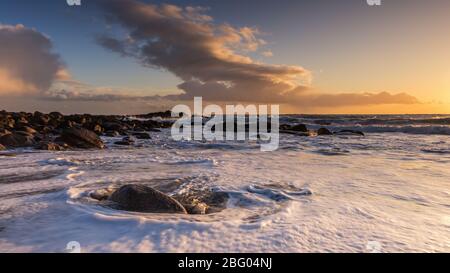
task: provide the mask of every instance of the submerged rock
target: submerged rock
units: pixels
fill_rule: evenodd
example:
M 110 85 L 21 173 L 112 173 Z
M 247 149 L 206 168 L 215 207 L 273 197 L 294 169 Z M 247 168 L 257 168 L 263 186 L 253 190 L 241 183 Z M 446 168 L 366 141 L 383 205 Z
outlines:
M 317 135 L 333 135 L 333 134 L 329 129 L 325 128 L 321 128 L 317 131 Z
M 306 137 L 311 136 L 310 132 L 304 132 L 288 130 L 280 130 L 279 133 L 286 134 L 294 135 L 298 136 L 302 136 Z
M 136 132 L 132 134 L 134 135 L 133 136 L 137 138 L 138 139 L 151 139 L 151 137 L 148 133 L 142 132 Z
M 292 126 L 290 129 L 290 130 L 300 132 L 308 132 L 307 126 L 303 124 L 299 124 Z
M 149 187 L 142 185 L 125 185 L 120 188 L 109 197 L 109 200 L 116 202 L 122 209 L 139 212 L 158 213 L 176 213 L 187 214 L 186 209 L 175 199 L 161 192 Z
M 113 144 L 117 145 L 126 146 L 134 145 L 135 141 L 133 138 L 129 137 L 125 137 L 120 141 L 118 141 Z
M 105 136 L 112 137 L 116 137 L 120 136 L 120 133 L 116 131 L 107 131 L 106 133 L 105 131 Z
M 103 142 L 96 133 L 86 129 L 82 128 L 70 128 L 64 130 L 61 135 L 57 140 L 57 142 L 63 142 L 67 144 L 72 147 L 84 149 L 93 149 L 91 148 L 103 149 L 105 146 Z
M 365 136 L 365 135 L 362 131 L 352 130 L 341 130 L 341 131 L 334 133 L 337 135 L 356 135 Z

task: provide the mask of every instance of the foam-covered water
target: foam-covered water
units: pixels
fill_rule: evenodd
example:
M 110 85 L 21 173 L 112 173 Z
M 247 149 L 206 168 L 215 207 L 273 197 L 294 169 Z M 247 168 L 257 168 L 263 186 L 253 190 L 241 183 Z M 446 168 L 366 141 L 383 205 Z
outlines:
M 280 148 L 274 152 L 261 153 L 257 142 L 231 142 L 214 143 L 200 142 L 175 142 L 169 139 L 169 130 L 159 133 L 151 133 L 153 140 L 139 140 L 137 147 L 121 147 L 113 145 L 114 138 L 105 138 L 109 148 L 102 151 L 39 152 L 29 150 L 7 151 L 0 154 L 0 251 L 64 252 L 68 242 L 78 241 L 83 252 L 297 252 L 329 251 L 362 252 L 373 250 L 373 241 L 383 252 L 406 251 L 450 251 L 450 138 L 444 134 L 408 134 L 404 126 L 449 126 L 441 121 L 434 124 L 427 122 L 446 117 L 402 116 L 365 117 L 361 116 L 291 116 L 282 118 L 282 122 L 306 122 L 311 128 L 324 126 L 337 130 L 345 128 L 358 128 L 366 132 L 366 136 L 303 137 L 282 134 Z M 230 196 L 226 210 L 207 215 L 180 215 L 135 213 L 115 210 L 89 198 L 90 191 L 129 183 L 140 183 L 155 187 L 169 194 L 181 193 L 204 188 L 227 192 Z M 397 131 L 392 130 L 376 131 L 373 126 L 404 128 Z

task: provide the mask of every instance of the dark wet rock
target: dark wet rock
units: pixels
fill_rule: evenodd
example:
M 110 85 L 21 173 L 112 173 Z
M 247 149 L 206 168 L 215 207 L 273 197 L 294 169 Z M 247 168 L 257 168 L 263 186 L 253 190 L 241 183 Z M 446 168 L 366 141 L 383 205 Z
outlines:
M 197 203 L 189 204 L 185 204 L 184 206 L 188 213 L 189 214 L 195 214 L 204 215 L 208 213 L 209 207 L 206 203 L 200 202 L 195 202 Z
M 127 146 L 134 145 L 135 141 L 134 138 L 130 137 L 125 137 L 120 141 L 118 141 L 113 144 L 124 146 Z
M 107 123 L 103 123 L 103 126 L 106 131 L 116 131 L 121 132 L 119 131 L 127 130 L 128 128 L 128 127 L 118 122 L 105 122 Z
M 54 120 L 59 121 L 63 120 L 64 119 L 64 115 L 58 112 L 52 112 L 48 114 L 49 117 Z
M 112 137 L 116 137 L 120 136 L 120 133 L 116 131 L 108 131 L 104 133 L 105 136 Z
M 76 123 L 70 120 L 65 120 L 61 122 L 57 127 L 59 129 L 63 129 L 72 128 L 74 127 Z
M 326 128 L 321 128 L 317 131 L 317 135 L 333 135 L 333 133 L 329 130 Z
M 35 144 L 34 137 L 29 135 L 24 135 L 16 133 L 10 133 L 12 134 L 7 134 L 0 137 L 0 144 L 4 145 L 4 146 L 12 148 L 27 147 L 33 146 Z
M 70 128 L 64 130 L 59 138 L 57 138 L 56 142 L 61 142 L 66 143 L 70 146 L 75 148 L 88 149 L 96 148 L 99 149 L 103 149 L 105 146 L 103 142 L 96 133 L 86 129 L 82 128 Z
M 51 142 L 40 142 L 36 147 L 36 149 L 40 150 L 55 151 L 62 151 L 66 150 L 67 147 L 64 147 L 66 146 Z
M 37 132 L 36 130 L 28 126 L 19 126 L 21 127 L 16 127 L 16 131 L 20 131 L 25 132 L 31 134 L 36 134 Z
M 31 118 L 32 123 L 35 124 L 45 125 L 49 122 L 50 118 L 49 116 L 42 113 L 36 111 Z
M 138 139 L 151 139 L 151 137 L 148 133 L 142 132 L 134 132 L 132 135 Z
M 330 121 L 322 120 L 317 120 L 315 121 L 314 122 L 314 123 L 320 125 L 324 126 L 328 126 L 332 124 Z
M 279 132 L 283 134 L 289 134 L 301 136 L 309 136 L 311 135 L 306 125 L 302 124 L 293 125 L 285 124 L 281 124 L 279 128 Z
M 138 212 L 159 213 L 178 213 L 187 214 L 186 209 L 175 199 L 161 192 L 149 187 L 142 185 L 125 185 L 120 188 L 110 196 L 109 200 L 116 202 L 120 207 L 121 209 Z
M 114 142 L 115 145 L 126 146 L 130 146 L 134 144 L 134 142 L 124 141 L 123 140 L 121 141 Z
M 11 131 L 4 129 L 0 129 L 0 136 L 6 135 L 7 134 L 11 134 Z
M 300 132 L 308 132 L 307 126 L 303 124 L 299 124 L 291 126 L 290 130 Z
M 55 132 L 55 128 L 51 126 L 41 126 L 37 128 L 37 131 L 40 133 L 45 135 L 54 133 Z
M 173 113 L 169 110 L 170 111 L 160 112 L 151 113 L 143 115 L 138 115 L 137 117 L 150 119 L 151 118 L 171 118 L 172 114 Z
M 182 194 L 178 194 L 173 197 L 181 203 L 186 209 L 190 214 L 207 214 L 219 212 L 226 208 L 227 203 L 229 198 L 228 194 L 224 192 L 220 192 L 209 190 L 193 190 L 189 192 Z
M 352 130 L 341 130 L 341 131 L 334 133 L 337 135 L 356 135 L 365 136 L 365 135 L 362 131 Z
M 98 135 L 102 135 L 104 131 L 104 130 L 101 125 L 100 125 L 96 123 L 91 123 L 89 124 L 85 124 L 84 127 L 85 128 L 90 130 L 94 132 Z
M 286 134 L 296 135 L 299 136 L 303 136 L 308 137 L 306 136 L 311 136 L 310 132 L 303 132 L 288 130 L 280 130 L 279 133 Z

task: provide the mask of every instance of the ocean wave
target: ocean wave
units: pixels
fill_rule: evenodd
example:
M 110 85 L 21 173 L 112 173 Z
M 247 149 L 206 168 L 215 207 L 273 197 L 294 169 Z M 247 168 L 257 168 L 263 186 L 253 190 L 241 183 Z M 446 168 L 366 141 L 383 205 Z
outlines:
M 450 126 L 362 126 L 359 125 L 355 126 L 333 126 L 327 127 L 333 131 L 348 130 L 352 130 L 361 131 L 365 133 L 401 133 L 410 134 L 433 135 L 450 135 Z

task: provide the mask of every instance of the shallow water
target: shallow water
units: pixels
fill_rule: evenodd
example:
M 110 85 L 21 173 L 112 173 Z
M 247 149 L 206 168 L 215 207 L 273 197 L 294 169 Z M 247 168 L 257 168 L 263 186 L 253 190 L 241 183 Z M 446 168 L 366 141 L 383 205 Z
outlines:
M 257 143 L 228 142 L 216 143 L 190 142 L 175 142 L 170 140 L 168 130 L 161 133 L 151 133 L 153 140 L 138 141 L 138 147 L 119 147 L 113 145 L 114 139 L 104 138 L 110 148 L 100 151 L 40 152 L 26 150 L 11 151 L 16 154 L 9 156 L 0 155 L 0 251 L 5 252 L 64 252 L 68 242 L 79 241 L 82 252 L 265 252 L 372 252 L 374 241 L 379 252 L 411 251 L 450 252 L 450 138 L 443 134 L 407 134 L 400 132 L 368 132 L 365 136 L 303 137 L 282 134 L 280 149 L 274 152 L 261 152 Z M 169 194 L 181 193 L 206 188 L 229 193 L 230 199 L 224 211 L 208 215 L 177 215 L 136 213 L 114 210 L 88 197 L 89 191 L 131 183 L 143 183 L 157 188 Z M 348 121 L 329 125 L 341 128 L 350 127 Z

